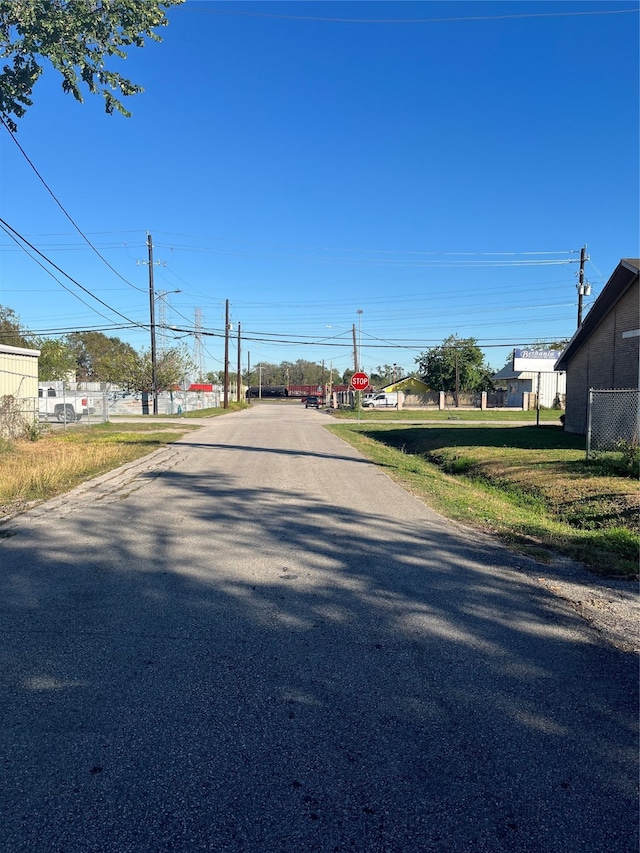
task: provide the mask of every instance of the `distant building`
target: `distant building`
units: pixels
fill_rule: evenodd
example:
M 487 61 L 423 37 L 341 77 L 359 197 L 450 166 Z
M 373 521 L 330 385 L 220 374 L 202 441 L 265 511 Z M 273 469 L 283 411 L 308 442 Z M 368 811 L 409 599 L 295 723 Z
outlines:
M 381 390 L 387 393 L 391 393 L 400 391 L 406 395 L 421 395 L 428 394 L 430 390 L 428 385 L 422 380 L 414 376 L 409 376 L 401 379 L 391 384 L 384 386 Z
M 640 290 L 639 281 L 640 259 L 622 259 L 584 320 L 556 363 L 556 369 L 567 371 L 565 430 L 585 435 L 587 428 L 589 389 L 637 389 L 639 385 L 640 339 Z
M 491 377 L 495 387 L 506 392 L 506 407 L 522 408 L 525 394 L 540 394 L 539 406 L 546 408 L 564 408 L 566 389 L 566 373 L 554 369 L 555 361 L 559 353 L 555 352 L 553 359 L 547 360 L 547 364 L 539 365 L 545 368 L 541 371 L 535 369 L 536 365 L 532 362 L 531 369 L 521 369 L 524 359 L 513 360 Z

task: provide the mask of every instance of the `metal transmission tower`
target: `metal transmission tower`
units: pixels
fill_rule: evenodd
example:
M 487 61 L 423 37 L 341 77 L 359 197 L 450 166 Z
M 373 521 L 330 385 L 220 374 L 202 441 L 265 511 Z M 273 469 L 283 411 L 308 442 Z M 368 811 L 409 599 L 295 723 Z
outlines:
M 195 308 L 195 327 L 193 351 L 193 356 L 197 374 L 197 381 L 202 383 L 204 376 L 204 351 L 202 343 L 202 310 L 199 308 Z
M 158 334 L 158 353 L 165 354 L 167 347 L 167 308 L 168 300 L 165 298 L 172 293 L 180 293 L 180 290 L 172 291 L 156 291 L 156 298 L 158 305 L 158 320 L 157 324 Z

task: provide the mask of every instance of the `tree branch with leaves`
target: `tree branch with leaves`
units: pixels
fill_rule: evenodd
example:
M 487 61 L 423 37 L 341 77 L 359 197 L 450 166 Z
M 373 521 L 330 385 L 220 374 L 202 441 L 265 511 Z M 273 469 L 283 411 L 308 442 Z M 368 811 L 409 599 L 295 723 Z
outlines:
M 125 60 L 128 47 L 144 47 L 146 38 L 158 42 L 162 40 L 155 30 L 169 24 L 164 10 L 184 0 L 0 0 L 0 61 L 7 60 L 0 75 L 0 112 L 7 127 L 14 133 L 17 129 L 16 120 L 22 118 L 32 103 L 33 89 L 47 62 L 62 76 L 62 90 L 71 94 L 79 101 L 83 101 L 82 88 L 86 87 L 91 94 L 100 94 L 104 99 L 106 113 L 119 112 L 126 116 L 131 115 L 119 99 L 144 91 L 141 87 L 106 65 L 113 58 Z

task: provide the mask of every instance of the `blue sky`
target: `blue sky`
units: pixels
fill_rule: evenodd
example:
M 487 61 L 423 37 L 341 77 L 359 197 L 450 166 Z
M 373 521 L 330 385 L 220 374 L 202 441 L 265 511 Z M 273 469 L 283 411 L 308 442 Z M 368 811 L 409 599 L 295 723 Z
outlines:
M 506 2 L 481 2 L 193 2 L 171 9 L 162 42 L 133 52 L 120 68 L 146 91 L 126 101 L 133 117 L 106 116 L 101 99 L 87 95 L 84 105 L 63 94 L 57 74 L 48 71 L 35 87 L 34 104 L 20 122 L 16 138 L 66 211 L 109 265 L 81 239 L 5 129 L 0 127 L 0 217 L 106 306 L 54 271 L 73 296 L 4 234 L 0 234 L 0 303 L 16 311 L 27 329 L 49 335 L 95 327 L 144 349 L 149 346 L 147 232 L 153 237 L 155 291 L 166 292 L 156 317 L 184 331 L 167 337 L 193 349 L 195 325 L 200 324 L 206 370 L 223 368 L 225 300 L 229 300 L 233 332 L 230 362 L 235 367 L 237 322 L 242 328 L 242 362 L 324 361 L 341 371 L 353 365 L 352 330 L 355 324 L 365 370 L 392 363 L 411 374 L 416 355 L 453 334 L 478 339 L 492 367 L 502 367 L 510 347 L 571 336 L 576 328 L 579 248 L 588 244 L 587 278 L 593 287 L 589 307 L 622 257 L 637 257 L 639 236 L 639 15 L 635 2 Z

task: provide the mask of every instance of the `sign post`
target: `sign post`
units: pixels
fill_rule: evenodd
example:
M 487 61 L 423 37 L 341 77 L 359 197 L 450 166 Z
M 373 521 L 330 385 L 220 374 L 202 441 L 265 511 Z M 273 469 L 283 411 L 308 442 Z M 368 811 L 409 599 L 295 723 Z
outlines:
M 369 387 L 369 378 L 367 374 L 363 372 L 355 372 L 351 378 L 350 383 L 351 387 L 353 388 L 357 395 L 356 405 L 358 414 L 358 423 L 360 419 L 361 404 L 360 406 L 361 399 L 360 394 Z
M 537 373 L 536 410 L 536 426 L 540 426 L 541 373 L 554 373 L 555 364 L 562 354 L 561 350 L 552 350 L 540 348 L 532 348 L 528 349 L 518 348 L 514 350 L 512 365 L 514 372 L 524 372 Z

